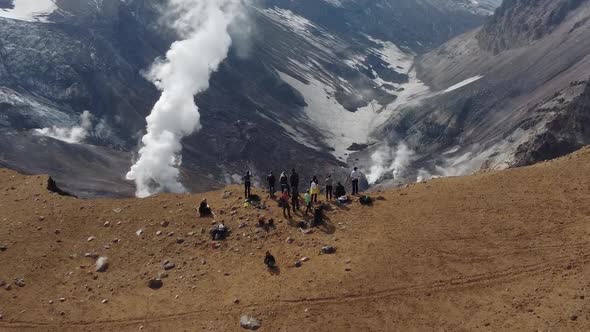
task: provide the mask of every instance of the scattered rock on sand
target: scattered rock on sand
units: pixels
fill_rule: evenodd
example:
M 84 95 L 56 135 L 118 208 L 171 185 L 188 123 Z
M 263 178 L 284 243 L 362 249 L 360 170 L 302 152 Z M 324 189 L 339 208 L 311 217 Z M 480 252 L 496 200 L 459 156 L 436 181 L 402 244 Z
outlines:
M 150 279 L 148 282 L 148 287 L 155 290 L 160 289 L 162 286 L 163 288 L 163 283 L 161 279 L 153 278 L 155 279 Z
M 8 248 L 8 247 L 9 246 L 5 245 L 0 244 L 0 252 L 6 251 Z
M 240 326 L 245 329 L 252 330 L 256 330 L 261 327 L 261 325 L 260 321 L 253 317 L 248 315 L 242 315 L 240 319 Z
M 91 237 L 88 237 L 87 241 L 90 242 L 96 239 L 97 238 L 93 236 L 89 236 Z
M 92 253 L 88 252 L 84 254 L 85 257 L 94 259 L 98 259 L 99 257 L 100 256 L 96 253 Z
M 576 321 L 578 318 L 579 317 L 575 314 L 573 314 L 570 316 L 570 320 L 572 321 Z
M 175 268 L 175 264 L 170 262 L 168 262 L 163 265 L 164 270 L 169 271 L 167 270 L 171 270 Z
M 306 262 L 310 260 L 308 257 L 304 257 L 299 260 L 302 262 Z
M 17 285 L 19 287 L 23 287 L 25 286 L 25 282 L 23 278 L 16 278 L 14 281 L 15 285 Z
M 169 226 L 169 222 L 167 221 L 163 221 L 162 223 L 161 221 L 161 226 L 164 227 L 168 227 Z
M 298 268 L 302 266 L 302 262 L 299 260 L 295 262 L 294 265 L 294 266 Z
M 103 256 L 104 257 L 100 257 L 96 260 L 95 271 L 98 272 L 105 272 L 108 268 L 109 264 L 108 262 L 108 258 Z
M 294 239 L 290 237 L 289 236 L 286 240 L 286 243 L 291 244 L 294 242 Z
M 332 254 L 336 252 L 336 248 L 331 246 L 324 246 L 323 248 L 322 246 L 321 252 L 324 254 Z
M 144 231 L 143 227 L 142 229 L 137 230 L 135 234 L 140 237 L 143 235 Z
M 114 214 L 115 213 L 119 213 L 122 212 L 122 209 L 120 208 L 117 208 L 113 209 Z

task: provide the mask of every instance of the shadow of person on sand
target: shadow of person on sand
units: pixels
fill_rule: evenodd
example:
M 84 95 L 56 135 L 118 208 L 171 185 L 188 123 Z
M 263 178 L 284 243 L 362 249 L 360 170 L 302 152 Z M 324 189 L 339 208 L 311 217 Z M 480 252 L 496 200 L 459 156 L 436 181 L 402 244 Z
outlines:
M 322 219 L 320 223 L 316 225 L 313 227 L 325 233 L 330 235 L 335 233 L 336 229 L 336 228 L 331 222 L 331 220 L 325 213 L 322 213 Z M 324 206 L 324 212 L 326 211 L 330 211 L 331 210 L 327 210 Z
M 280 267 L 276 266 L 275 266 L 271 268 L 269 268 L 267 269 L 271 275 L 276 276 L 280 275 L 281 271 Z

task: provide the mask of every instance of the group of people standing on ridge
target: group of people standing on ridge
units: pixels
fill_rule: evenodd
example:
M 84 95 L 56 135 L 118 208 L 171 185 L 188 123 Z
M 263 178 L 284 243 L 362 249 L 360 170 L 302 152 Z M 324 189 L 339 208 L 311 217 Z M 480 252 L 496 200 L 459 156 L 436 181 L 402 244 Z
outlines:
M 279 201 L 283 209 L 283 214 L 287 217 L 291 218 L 291 209 L 295 212 L 300 210 L 300 189 L 299 191 L 300 177 L 294 168 L 288 177 L 286 170 L 281 173 L 278 180 L 280 191 Z M 334 199 L 341 201 L 347 200 L 345 187 L 338 181 L 334 188 L 334 181 L 331 174 L 328 174 L 324 181 L 325 195 L 326 201 L 330 201 Z M 313 205 L 318 203 L 318 197 L 321 193 L 321 189 L 320 182 L 317 176 L 313 176 L 309 185 L 309 189 L 304 191 L 303 199 L 305 203 L 305 215 L 312 211 Z M 352 195 L 359 195 L 359 182 L 361 175 L 356 166 L 350 175 L 352 186 Z M 267 182 L 269 194 L 274 197 L 277 190 L 277 180 L 272 170 L 267 176 Z M 251 197 L 252 176 L 249 170 L 243 177 L 244 185 L 244 193 L 246 198 Z

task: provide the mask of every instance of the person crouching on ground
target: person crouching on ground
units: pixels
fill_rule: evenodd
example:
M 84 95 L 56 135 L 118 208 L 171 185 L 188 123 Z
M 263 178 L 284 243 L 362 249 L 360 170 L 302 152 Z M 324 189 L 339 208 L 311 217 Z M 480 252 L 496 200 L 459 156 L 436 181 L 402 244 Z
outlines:
M 200 217 L 205 217 L 210 216 L 212 215 L 212 211 L 207 202 L 206 198 L 204 198 L 201 202 L 198 210 L 199 212 Z
M 268 251 L 267 251 L 265 255 L 264 262 L 268 269 L 272 270 L 273 269 L 276 267 L 276 261 L 273 255 Z

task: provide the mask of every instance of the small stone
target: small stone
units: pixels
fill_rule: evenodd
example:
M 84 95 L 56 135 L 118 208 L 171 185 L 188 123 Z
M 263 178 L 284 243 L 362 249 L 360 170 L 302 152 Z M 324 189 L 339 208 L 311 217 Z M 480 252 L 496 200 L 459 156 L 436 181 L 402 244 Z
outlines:
M 164 221 L 159 224 L 163 227 L 167 227 L 169 226 L 169 222 L 168 221 Z
M 290 237 L 289 236 L 286 240 L 286 243 L 291 244 L 294 242 L 294 239 Z
M 158 274 L 158 279 L 163 279 L 168 278 L 169 275 L 168 274 L 166 271 L 163 271 Z
M 578 316 L 574 314 L 573 313 L 570 317 L 571 322 L 572 321 L 576 321 L 578 318 Z
M 59 301 L 62 302 L 62 303 L 66 301 L 67 300 L 63 297 L 59 298 Z
M 3 252 L 7 250 L 9 248 L 7 247 L 9 246 L 0 244 L 0 252 Z
M 150 279 L 148 282 L 148 287 L 155 290 L 159 289 L 163 287 L 163 283 L 161 279 Z
M 170 262 L 163 264 L 164 271 L 165 269 L 166 271 L 171 270 L 175 268 L 175 264 L 174 264 Z
M 156 232 L 156 236 L 160 236 L 162 233 L 163 232 L 159 230 Z
M 14 284 L 19 287 L 25 287 L 25 282 L 23 278 L 17 278 L 14 280 Z
M 107 221 L 102 225 L 105 227 L 109 227 L 110 226 L 110 222 L 108 221 Z
M 48 302 L 50 305 L 54 303 L 54 301 L 53 300 L 49 300 Z
M 91 242 L 97 238 L 93 236 L 89 236 L 91 237 L 88 237 L 87 241 L 90 242 Z
M 118 214 L 118 213 L 122 212 L 122 209 L 120 208 L 117 208 L 113 209 L 113 212 Z
M 324 254 L 332 254 L 336 252 L 336 248 L 335 248 L 331 246 L 324 246 L 323 248 L 322 246 L 321 252 Z
M 256 330 L 261 327 L 261 325 L 260 321 L 253 317 L 248 315 L 242 315 L 240 319 L 240 326 L 245 329 L 252 330 Z
M 103 256 L 104 257 L 100 257 L 96 260 L 95 267 L 95 271 L 98 272 L 105 272 L 108 268 L 109 264 L 108 262 L 108 258 Z
M 297 269 L 298 268 L 302 266 L 302 262 L 299 260 L 295 262 L 294 265 Z
M 241 301 L 237 298 L 236 297 L 233 301 L 234 304 L 239 304 L 240 302 Z
M 137 236 L 141 237 L 143 235 L 144 231 L 143 227 L 142 229 L 137 230 L 135 233 Z
M 302 262 L 306 262 L 310 260 L 309 257 L 304 257 L 299 260 Z
M 104 299 L 100 302 L 103 304 L 104 304 L 108 303 L 108 299 Z
M 176 241 L 177 244 L 181 244 L 185 242 L 185 240 L 181 238 L 178 238 Z
M 40 221 L 44 221 L 45 219 L 45 217 L 43 216 L 39 216 L 38 219 Z

